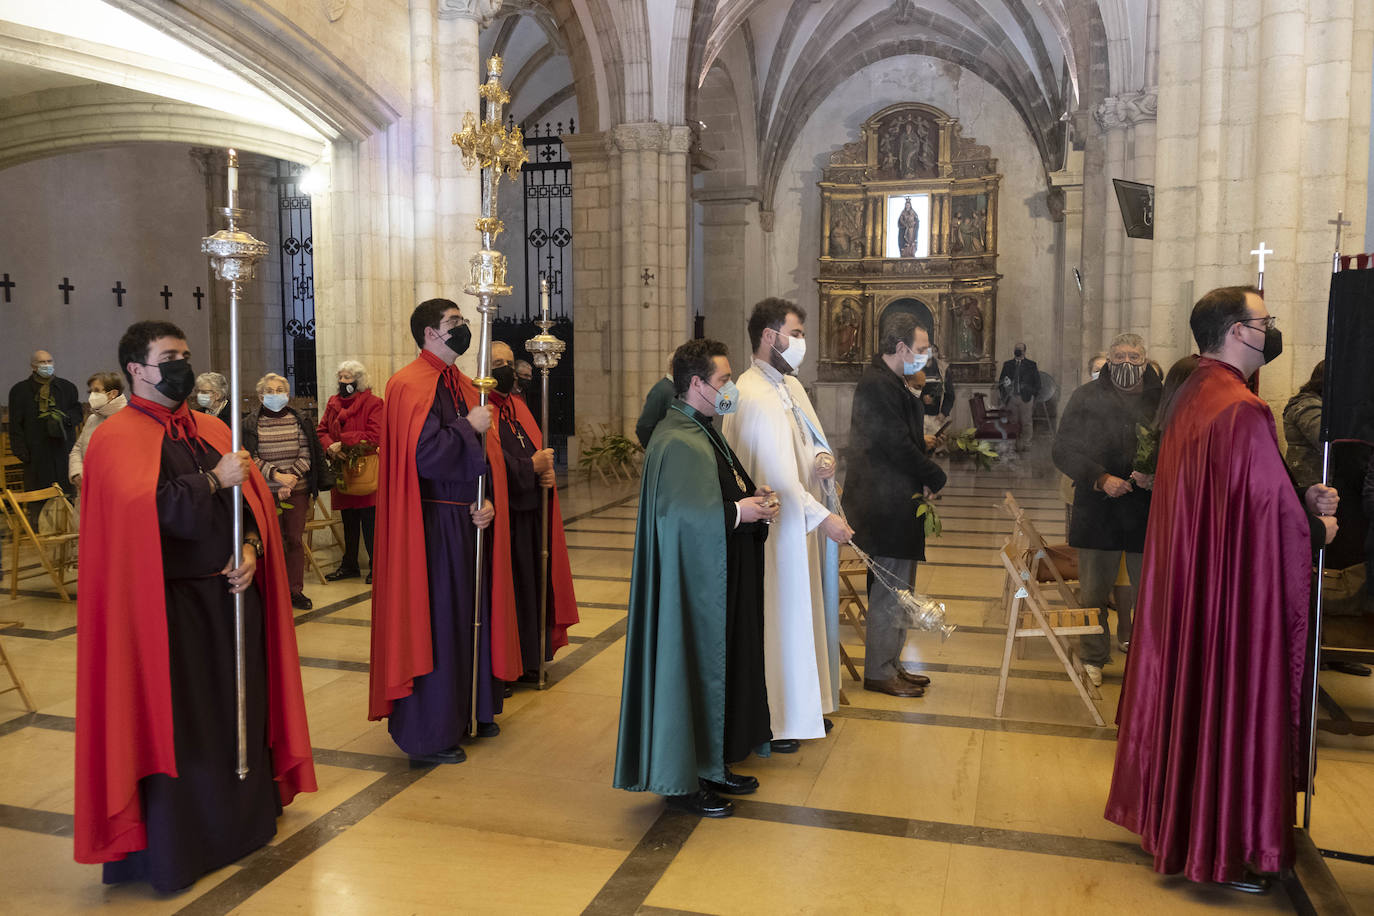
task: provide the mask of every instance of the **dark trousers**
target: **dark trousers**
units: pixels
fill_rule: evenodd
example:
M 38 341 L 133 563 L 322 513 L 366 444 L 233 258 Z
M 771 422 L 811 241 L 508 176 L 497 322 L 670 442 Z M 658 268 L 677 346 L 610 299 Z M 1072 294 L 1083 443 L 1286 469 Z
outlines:
M 340 510 L 344 535 L 344 546 L 340 569 L 359 569 L 359 545 L 360 535 L 365 544 L 369 559 L 373 557 L 373 547 L 376 512 L 375 507 L 361 508 L 345 508 Z
M 301 594 L 303 589 L 305 558 L 303 539 L 306 523 L 309 517 L 311 508 L 311 495 L 303 489 L 292 493 L 287 499 L 280 502 L 281 508 L 279 518 L 282 535 L 286 569 L 290 591 L 293 595 Z M 287 508 L 281 503 L 289 503 L 292 508 Z

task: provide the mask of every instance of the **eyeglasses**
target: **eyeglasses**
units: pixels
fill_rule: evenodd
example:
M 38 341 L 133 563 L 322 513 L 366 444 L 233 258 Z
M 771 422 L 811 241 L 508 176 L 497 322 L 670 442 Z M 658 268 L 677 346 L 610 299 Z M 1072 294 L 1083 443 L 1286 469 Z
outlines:
M 1118 365 L 1128 364 L 1139 366 L 1146 364 L 1146 356 L 1142 354 L 1132 354 L 1130 355 L 1114 356 L 1109 359 L 1109 364 Z
M 1237 323 L 1247 324 L 1252 321 L 1262 321 L 1264 330 L 1271 330 L 1276 328 L 1278 318 L 1275 316 L 1267 316 L 1263 317 L 1259 317 L 1239 319 Z

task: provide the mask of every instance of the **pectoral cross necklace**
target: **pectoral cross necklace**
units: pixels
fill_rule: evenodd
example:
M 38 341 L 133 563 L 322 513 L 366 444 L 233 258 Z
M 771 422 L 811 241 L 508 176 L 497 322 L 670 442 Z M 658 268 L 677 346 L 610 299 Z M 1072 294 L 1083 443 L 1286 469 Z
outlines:
M 716 449 L 725 459 L 733 475 L 740 492 L 748 494 L 747 488 L 730 452 L 719 443 L 704 424 L 694 415 L 674 404 L 673 406 L 699 426 Z

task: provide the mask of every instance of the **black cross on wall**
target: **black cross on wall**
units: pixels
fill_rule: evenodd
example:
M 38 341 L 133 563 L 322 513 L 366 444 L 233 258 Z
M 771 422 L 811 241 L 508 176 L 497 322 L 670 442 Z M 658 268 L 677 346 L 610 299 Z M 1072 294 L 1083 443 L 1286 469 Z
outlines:
M 4 273 L 2 282 L 0 280 L 0 288 L 3 288 L 5 302 L 8 303 L 11 301 L 11 291 L 16 285 L 10 278 L 9 273 Z
M 76 288 L 69 283 L 69 278 L 64 277 L 63 282 L 57 288 L 63 292 L 63 305 L 70 305 L 70 293 Z
M 197 311 L 202 310 L 202 301 L 206 294 L 197 286 L 193 295 L 197 303 Z
M 164 300 L 164 309 L 169 311 L 170 307 L 169 301 L 173 296 L 173 294 L 165 283 L 163 289 L 159 294 Z
M 128 290 L 122 286 L 122 280 L 119 280 L 114 288 L 110 291 L 115 294 L 117 301 L 117 307 L 122 308 L 123 306 L 122 300 L 123 296 Z
M 655 274 L 649 271 L 646 267 L 641 275 L 641 277 L 645 286 L 649 286 L 651 281 L 655 278 Z

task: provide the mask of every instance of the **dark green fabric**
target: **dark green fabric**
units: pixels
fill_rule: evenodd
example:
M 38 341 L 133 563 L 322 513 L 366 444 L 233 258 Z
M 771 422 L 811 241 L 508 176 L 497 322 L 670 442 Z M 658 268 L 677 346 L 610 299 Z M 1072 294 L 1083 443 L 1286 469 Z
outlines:
M 656 429 L 645 458 L 636 531 L 614 786 L 624 789 L 674 795 L 698 792 L 698 777 L 719 780 L 724 778 L 725 629 L 727 562 L 722 526 L 724 511 L 713 446 L 706 433 L 674 403 Z

